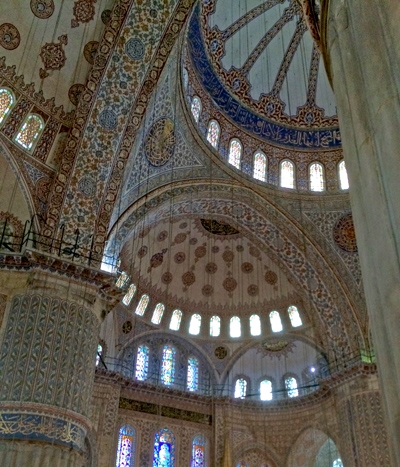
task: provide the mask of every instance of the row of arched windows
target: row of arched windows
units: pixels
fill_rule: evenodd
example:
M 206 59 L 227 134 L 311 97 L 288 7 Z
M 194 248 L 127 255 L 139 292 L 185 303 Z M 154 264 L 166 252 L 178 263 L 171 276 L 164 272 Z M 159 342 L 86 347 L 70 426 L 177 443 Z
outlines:
M 15 141 L 27 150 L 31 149 L 38 138 L 44 127 L 44 122 L 41 116 L 33 113 L 27 116 L 15 138 Z M 0 88 L 0 124 L 4 123 L 5 120 L 15 102 L 14 94 L 9 90 L 5 88 Z
M 312 162 L 309 167 L 309 187 L 311 191 L 320 192 L 325 191 L 326 187 L 324 171 L 323 165 L 318 162 Z M 289 160 L 283 160 L 280 165 L 280 186 L 284 188 L 295 189 L 295 175 L 294 164 Z M 262 151 L 258 151 L 254 154 L 253 167 L 253 177 L 258 180 L 262 181 L 266 181 L 267 165 L 267 157 Z M 235 138 L 230 140 L 228 162 L 236 168 L 240 170 L 241 157 L 243 148 L 239 139 Z M 218 147 L 220 132 L 219 124 L 215 119 L 209 122 L 207 133 L 207 140 L 214 148 Z M 338 165 L 338 170 L 340 186 L 341 190 L 347 190 L 349 186 L 345 162 L 341 161 Z M 194 97 L 192 101 L 191 110 L 195 121 L 198 122 L 201 114 L 201 102 L 198 97 Z
M 265 401 L 269 401 L 273 400 L 273 390 L 272 381 L 266 379 L 261 381 L 259 387 L 260 400 Z M 299 396 L 299 392 L 297 379 L 293 376 L 288 376 L 284 378 L 285 390 L 287 397 L 291 398 Z M 246 399 L 247 394 L 248 390 L 248 381 L 244 378 L 237 378 L 235 382 L 234 391 L 234 398 Z

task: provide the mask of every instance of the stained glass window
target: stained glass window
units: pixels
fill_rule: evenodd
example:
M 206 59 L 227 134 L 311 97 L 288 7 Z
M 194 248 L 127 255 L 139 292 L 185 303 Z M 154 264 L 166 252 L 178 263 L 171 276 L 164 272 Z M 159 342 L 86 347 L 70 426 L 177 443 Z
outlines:
M 188 360 L 187 382 L 187 390 L 194 392 L 198 390 L 198 362 L 197 358 L 191 356 Z
M 124 297 L 123 296 L 122 302 L 127 306 L 129 305 L 136 291 L 136 285 L 132 283 L 129 287 L 128 291 Z
M 149 296 L 145 294 L 143 294 L 139 302 L 135 311 L 135 315 L 136 314 L 140 316 L 143 316 L 149 302 Z
M 26 149 L 30 150 L 35 142 L 44 126 L 41 118 L 38 115 L 32 114 L 28 116 L 19 132 L 16 137 L 16 141 L 20 144 Z
M 241 327 L 240 318 L 236 316 L 235 316 L 230 319 L 230 336 L 234 338 L 242 336 L 241 335 Z
M 250 317 L 250 331 L 252 336 L 259 336 L 261 333 L 261 324 L 260 317 L 256 314 L 255 314 Z
M 134 428 L 127 425 L 125 425 L 120 428 L 119 433 L 118 450 L 117 452 L 116 467 L 134 467 L 135 461 L 136 436 L 136 432 Z
M 14 100 L 12 93 L 8 90 L 3 88 L 1 89 L 0 90 L 0 123 L 3 121 L 7 114 L 10 110 Z
M 165 345 L 163 349 L 162 365 L 161 370 L 161 377 L 162 383 L 168 386 L 173 384 L 175 376 L 175 359 L 176 351 L 174 347 L 167 345 Z
M 140 381 L 143 381 L 147 379 L 148 372 L 149 354 L 149 347 L 145 345 L 141 345 L 138 347 L 137 354 L 136 365 L 135 378 Z
M 270 318 L 271 327 L 273 332 L 279 332 L 283 330 L 283 328 L 279 312 L 275 311 L 272 311 L 269 316 Z
M 345 190 L 349 189 L 349 184 L 347 171 L 346 169 L 345 162 L 344 160 L 340 162 L 338 168 L 339 171 L 340 187 L 343 190 Z
M 205 451 L 206 441 L 202 436 L 198 435 L 193 439 L 192 446 L 192 452 L 191 467 L 206 467 L 206 455 Z
M 215 148 L 217 148 L 219 137 L 220 130 L 218 124 L 215 120 L 211 120 L 209 124 L 207 136 L 207 141 Z
M 265 181 L 266 177 L 266 168 L 267 160 L 265 155 L 261 152 L 257 152 L 254 157 L 254 170 L 253 174 L 254 178 L 258 180 Z
M 249 467 L 249 466 L 246 462 L 242 461 L 240 461 L 237 465 L 237 467 Z
M 220 334 L 220 317 L 215 315 L 216 316 L 212 316 L 210 320 L 210 336 L 214 337 L 218 337 Z
M 164 311 L 165 307 L 162 303 L 158 303 L 155 308 L 153 314 L 151 321 L 154 324 L 160 324 Z
M 294 189 L 294 167 L 293 163 L 287 160 L 281 163 L 280 178 L 280 183 L 281 187 Z
M 246 395 L 247 387 L 247 382 L 245 379 L 241 378 L 240 378 L 236 380 L 235 387 L 234 397 L 244 399 Z
M 319 192 L 324 191 L 325 187 L 324 186 L 324 174 L 322 165 L 318 163 L 314 163 L 312 164 L 311 164 L 309 169 L 310 185 L 310 190 L 313 191 Z
M 288 397 L 292 398 L 293 397 L 297 397 L 299 394 L 298 388 L 297 381 L 294 377 L 289 377 L 285 378 L 285 386 L 287 393 Z
M 175 467 L 175 438 L 171 430 L 165 428 L 156 433 L 155 438 L 153 460 L 153 467 Z
M 201 109 L 201 102 L 199 98 L 198 97 L 194 97 L 192 101 L 191 107 L 191 111 L 196 122 L 198 122 L 200 117 Z
M 240 167 L 240 163 L 242 148 L 242 146 L 239 140 L 235 139 L 234 139 L 230 141 L 229 158 L 229 163 L 239 169 Z
M 201 321 L 201 316 L 198 314 L 193 314 L 190 321 L 189 329 L 189 333 L 193 335 L 197 335 L 200 333 Z
M 173 311 L 173 312 L 170 323 L 170 329 L 175 331 L 179 331 L 182 316 L 182 312 L 178 309 L 177 309 Z
M 339 458 L 335 460 L 334 459 L 332 467 L 343 467 L 343 464 L 340 458 Z
M 98 344 L 97 348 L 96 359 L 96 366 L 98 366 L 100 362 L 101 356 L 103 352 L 103 348 L 101 344 Z
M 289 316 L 291 321 L 291 325 L 294 327 L 298 327 L 302 325 L 302 321 L 298 310 L 297 307 L 293 306 L 289 306 L 288 311 Z
M 123 271 L 119 277 L 116 282 L 116 286 L 119 288 L 122 288 L 129 280 L 129 276 L 124 272 Z
M 264 401 L 268 401 L 272 400 L 273 397 L 272 392 L 272 385 L 271 381 L 267 380 L 263 380 L 260 384 L 260 399 Z

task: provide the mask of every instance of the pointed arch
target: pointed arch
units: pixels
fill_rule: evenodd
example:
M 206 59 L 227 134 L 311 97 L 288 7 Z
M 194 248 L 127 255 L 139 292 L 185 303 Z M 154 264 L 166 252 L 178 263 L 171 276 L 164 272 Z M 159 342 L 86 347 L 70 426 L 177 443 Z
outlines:
M 211 120 L 209 123 L 207 135 L 207 141 L 215 148 L 219 147 L 218 146 L 219 139 L 220 133 L 220 128 L 218 122 L 215 120 Z
M 269 315 L 270 320 L 271 328 L 273 332 L 281 332 L 283 329 L 281 318 L 279 312 L 274 310 L 275 311 L 271 311 Z
M 160 303 L 158 303 L 155 308 L 153 314 L 151 321 L 154 325 L 155 324 L 159 325 L 162 319 L 165 308 L 164 304 Z
M 193 335 L 197 335 L 200 333 L 201 323 L 201 317 L 200 315 L 196 313 L 197 314 L 193 314 L 190 321 L 189 329 L 189 333 Z
M 280 186 L 284 188 L 294 189 L 295 187 L 295 182 L 294 163 L 289 160 L 285 160 L 281 162 L 280 167 Z
M 324 168 L 322 164 L 318 162 L 315 162 L 309 165 L 309 182 L 310 190 L 316 192 L 320 192 L 325 191 L 325 183 Z
M 135 315 L 136 314 L 139 316 L 143 316 L 149 302 L 149 297 L 147 294 L 143 294 L 139 302 L 135 311 Z
M 214 337 L 218 337 L 220 334 L 220 317 L 216 315 L 215 315 L 211 317 L 210 322 L 210 336 Z
M 175 467 L 175 452 L 176 446 L 175 441 L 175 437 L 172 431 L 167 428 L 163 428 L 155 434 L 155 439 L 153 453 L 153 467 Z
M 13 92 L 9 89 L 6 87 L 1 87 L 0 90 L 0 125 L 5 122 L 5 120 L 15 102 L 15 98 Z
M 207 467 L 206 446 L 206 439 L 203 435 L 198 435 L 193 438 L 192 445 L 192 450 L 191 467 Z
M 229 158 L 228 160 L 231 165 L 238 169 L 240 168 L 242 149 L 242 144 L 239 139 L 235 138 L 230 141 L 229 150 Z
M 28 151 L 31 150 L 34 145 L 38 139 L 44 127 L 44 122 L 41 116 L 34 114 L 29 114 L 25 120 L 18 133 L 16 137 L 15 136 L 15 141 Z
M 165 345 L 163 348 L 162 362 L 161 371 L 161 382 L 165 385 L 169 386 L 173 384 L 175 380 L 176 353 L 176 348 L 170 345 Z
M 135 373 L 135 379 L 141 381 L 145 381 L 148 376 L 149 354 L 150 351 L 148 345 L 140 345 L 138 348 L 137 353 Z
M 135 467 L 136 442 L 136 432 L 135 428 L 129 425 L 122 425 L 119 431 L 118 446 L 116 462 L 116 467 Z
M 178 331 L 180 327 L 182 316 L 182 311 L 178 309 L 177 309 L 173 311 L 171 319 L 169 329 L 170 327 L 170 330 Z
M 201 112 L 202 107 L 200 98 L 196 96 L 192 99 L 191 110 L 191 112 L 196 123 L 198 123 L 200 118 Z
M 266 181 L 267 159 L 266 155 L 262 152 L 261 151 L 257 151 L 254 156 L 254 160 L 253 177 L 258 180 L 262 181 Z
M 349 184 L 347 171 L 346 167 L 345 162 L 343 159 L 338 165 L 338 172 L 339 176 L 340 188 L 342 190 L 348 190 L 349 188 Z
M 241 325 L 240 318 L 237 316 L 233 316 L 230 320 L 230 337 L 236 338 L 241 336 Z

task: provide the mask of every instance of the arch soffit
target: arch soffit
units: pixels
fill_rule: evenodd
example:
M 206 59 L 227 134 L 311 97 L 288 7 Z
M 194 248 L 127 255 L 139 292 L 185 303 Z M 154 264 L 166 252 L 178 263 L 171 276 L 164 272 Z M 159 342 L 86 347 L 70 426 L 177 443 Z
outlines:
M 236 448 L 233 454 L 234 462 L 235 467 L 239 461 L 250 454 L 254 451 L 259 451 L 264 457 L 265 455 L 266 460 L 272 463 L 271 467 L 275 467 L 281 464 L 278 462 L 279 457 L 275 450 L 272 449 L 271 446 L 267 446 L 263 443 L 255 442 L 249 444 L 249 440 L 245 439 L 240 443 L 236 445 Z

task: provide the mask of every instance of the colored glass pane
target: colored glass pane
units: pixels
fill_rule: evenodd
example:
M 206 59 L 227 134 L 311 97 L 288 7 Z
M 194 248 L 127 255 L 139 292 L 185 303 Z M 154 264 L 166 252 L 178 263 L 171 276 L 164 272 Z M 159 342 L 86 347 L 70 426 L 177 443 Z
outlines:
M 131 284 L 129 287 L 127 294 L 123 297 L 122 302 L 127 306 L 129 305 L 136 291 L 136 286 L 135 284 Z
M 219 134 L 220 131 L 218 123 L 216 121 L 212 120 L 209 124 L 207 136 L 207 141 L 215 148 L 216 148 L 218 144 Z
M 236 380 L 235 387 L 234 397 L 244 399 L 246 395 L 247 387 L 247 382 L 245 379 L 241 378 L 240 378 Z
M 289 188 L 293 189 L 294 187 L 294 167 L 292 162 L 288 161 L 283 161 L 281 164 L 280 185 L 285 188 Z
M 188 360 L 187 382 L 187 389 L 192 392 L 194 392 L 198 390 L 198 360 L 194 357 L 190 357 Z
M 29 150 L 38 137 L 40 132 L 43 127 L 43 123 L 40 117 L 36 115 L 29 115 L 26 120 L 16 137 L 16 141 L 24 147 L 24 148 Z
M 229 163 L 239 169 L 240 167 L 240 163 L 242 148 L 242 146 L 239 140 L 235 139 L 230 142 L 229 157 Z
M 138 347 L 136 363 L 135 376 L 137 380 L 142 381 L 146 380 L 147 378 L 148 373 L 149 351 L 149 347 L 145 345 L 142 345 Z
M 288 309 L 288 313 L 291 321 L 291 325 L 294 327 L 298 327 L 302 325 L 302 321 L 298 310 L 297 307 L 293 306 L 290 306 Z
M 176 351 L 174 347 L 166 345 L 163 349 L 163 354 L 161 372 L 161 379 L 162 383 L 168 386 L 173 384 L 175 376 L 175 359 Z
M 266 177 L 266 161 L 267 163 L 266 157 L 263 153 L 259 152 L 257 152 L 254 157 L 254 170 L 253 174 L 254 178 L 258 180 L 265 181 Z
M 182 312 L 179 310 L 177 309 L 173 311 L 173 312 L 170 323 L 170 329 L 175 331 L 179 331 L 182 316 Z
M 285 379 L 285 386 L 287 393 L 288 397 L 292 398 L 293 397 L 297 397 L 299 394 L 297 383 L 296 379 L 293 377 L 289 377 Z
M 257 315 L 255 314 L 250 317 L 250 331 L 252 336 L 259 336 L 261 333 L 261 324 L 260 317 Z
M 340 458 L 339 458 L 335 460 L 334 459 L 332 467 L 343 467 L 343 464 Z
M 145 294 L 141 297 L 141 298 L 139 302 L 135 311 L 135 314 L 140 315 L 138 316 L 143 316 L 149 302 L 149 296 Z
M 11 92 L 6 89 L 2 88 L 4 89 L 0 89 L 0 123 L 3 121 L 7 114 L 10 110 L 13 103 L 13 97 L 11 93 Z
M 342 190 L 346 190 L 349 189 L 349 184 L 347 170 L 345 165 L 345 161 L 341 161 L 339 164 L 339 171 L 340 187 Z
M 237 466 L 238 467 L 249 467 L 249 465 L 245 462 L 242 461 L 238 463 Z
M 102 345 L 98 344 L 96 356 L 96 366 L 98 366 L 100 361 L 103 350 Z
M 160 304 L 157 304 L 154 310 L 153 315 L 151 321 L 154 324 L 160 324 L 164 311 L 165 308 L 163 304 L 162 303 L 158 303 Z
M 155 438 L 153 458 L 153 467 L 175 467 L 175 438 L 172 432 L 169 429 L 165 428 L 156 433 Z
M 191 318 L 189 328 L 189 333 L 193 335 L 197 335 L 200 333 L 201 321 L 201 316 L 198 314 L 193 314 Z
M 206 463 L 205 448 L 206 443 L 205 439 L 201 436 L 197 436 L 193 439 L 192 446 L 192 452 L 191 467 L 206 467 Z
M 275 311 L 272 311 L 269 316 L 270 318 L 271 327 L 273 332 L 279 332 L 283 330 L 283 328 L 279 312 Z
M 242 336 L 241 335 L 241 327 L 240 318 L 236 316 L 235 316 L 230 319 L 230 336 L 234 338 Z
M 260 399 L 264 401 L 267 401 L 272 400 L 273 397 L 272 392 L 272 385 L 271 381 L 267 380 L 265 380 L 260 383 Z
M 123 271 L 119 277 L 116 282 L 116 286 L 119 288 L 122 288 L 129 280 L 129 276 L 124 272 Z
M 216 337 L 220 335 L 220 317 L 218 316 L 212 316 L 210 320 L 210 334 L 212 337 Z
M 200 117 L 201 107 L 201 103 L 199 98 L 198 97 L 194 97 L 192 101 L 191 110 L 193 116 L 196 122 L 198 122 Z
M 136 433 L 135 429 L 129 426 L 125 425 L 120 428 L 117 455 L 116 463 L 116 467 L 134 467 L 135 459 L 136 437 Z
M 310 185 L 310 190 L 313 191 L 319 192 L 324 191 L 324 179 L 323 168 L 321 164 L 317 163 L 312 163 L 309 169 Z

